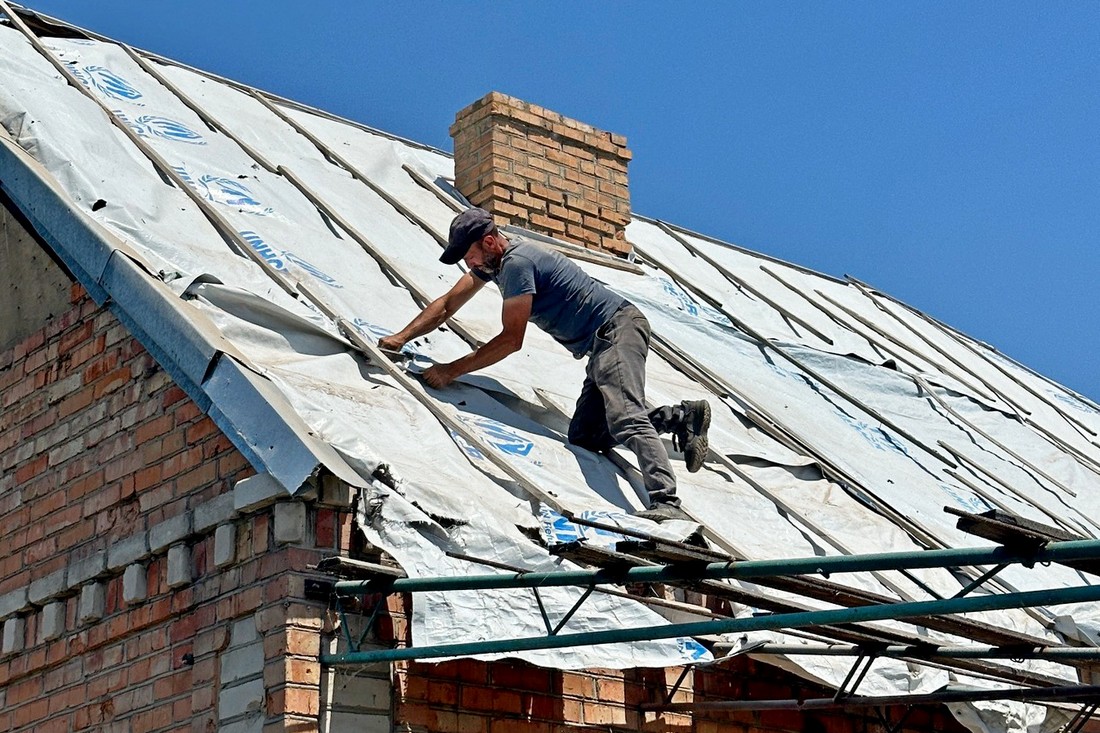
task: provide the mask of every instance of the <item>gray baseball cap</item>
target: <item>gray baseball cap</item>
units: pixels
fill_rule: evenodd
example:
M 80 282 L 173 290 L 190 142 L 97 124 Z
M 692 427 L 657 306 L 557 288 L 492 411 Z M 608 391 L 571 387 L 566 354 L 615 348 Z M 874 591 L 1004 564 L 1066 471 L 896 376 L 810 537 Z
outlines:
M 478 241 L 495 229 L 495 224 L 490 213 L 484 209 L 475 207 L 466 210 L 458 214 L 453 220 L 450 226 L 449 237 L 449 243 L 439 260 L 443 263 L 449 265 L 458 263 L 466 254 L 473 243 Z

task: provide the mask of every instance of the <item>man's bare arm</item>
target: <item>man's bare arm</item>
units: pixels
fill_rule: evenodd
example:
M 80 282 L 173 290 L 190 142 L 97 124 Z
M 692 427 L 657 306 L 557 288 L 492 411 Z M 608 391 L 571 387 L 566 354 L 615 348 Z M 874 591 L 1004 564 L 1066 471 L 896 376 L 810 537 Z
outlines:
M 407 342 L 434 330 L 455 314 L 486 283 L 467 271 L 449 291 L 430 303 L 407 325 L 400 331 L 390 336 L 379 339 L 379 347 L 399 351 Z
M 530 316 L 533 296 L 529 294 L 510 298 L 504 301 L 502 311 L 502 332 L 475 351 L 453 362 L 434 366 L 425 371 L 423 376 L 430 385 L 438 388 L 445 387 L 458 377 L 493 364 L 522 348 L 526 327 Z

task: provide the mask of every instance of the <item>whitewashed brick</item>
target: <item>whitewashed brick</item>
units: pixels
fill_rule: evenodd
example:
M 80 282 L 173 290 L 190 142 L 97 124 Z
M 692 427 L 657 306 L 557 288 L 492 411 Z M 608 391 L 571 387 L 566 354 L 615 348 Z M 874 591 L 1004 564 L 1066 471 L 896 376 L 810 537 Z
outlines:
M 234 500 L 234 507 L 237 512 L 247 513 L 271 504 L 278 499 L 286 498 L 290 492 L 269 474 L 262 473 L 241 480 L 236 483 L 233 490 Z
M 332 685 L 332 699 L 334 704 L 344 707 L 352 707 L 380 712 L 388 712 L 390 708 L 392 686 L 389 677 L 376 677 L 340 670 L 328 672 L 326 682 Z
M 23 651 L 25 644 L 25 619 L 22 617 L 12 617 L 4 621 L 3 628 L 2 644 L 0 644 L 0 653 L 7 655 Z
M 71 589 L 82 585 L 88 581 L 106 573 L 107 555 L 106 551 L 101 550 L 82 560 L 70 563 L 68 568 L 67 583 Z
M 155 525 L 149 531 L 149 547 L 151 552 L 156 554 L 186 538 L 191 532 L 191 512 L 184 512 L 176 516 Z
M 307 513 L 305 504 L 301 502 L 280 502 L 274 506 L 274 536 L 277 544 L 299 544 L 305 542 L 307 526 Z
M 84 448 L 84 437 L 80 436 L 54 448 L 49 453 L 49 465 L 54 466 L 58 465 L 80 454 Z
M 147 575 L 146 568 L 140 564 L 128 565 L 123 576 L 123 601 L 128 604 L 132 605 L 137 604 L 145 600 L 147 596 Z
M 29 608 L 30 604 L 28 598 L 28 588 L 24 586 L 0 596 L 0 618 L 6 618 Z
M 354 499 L 355 491 L 350 485 L 334 476 L 325 475 L 322 480 L 319 503 L 342 508 L 346 508 L 351 506 Z
M 231 491 L 195 507 L 193 514 L 194 531 L 199 534 L 203 534 L 216 526 L 229 521 L 235 515 L 234 502 L 234 495 Z
M 259 642 L 236 648 L 231 648 L 220 655 L 221 681 L 223 685 L 239 680 L 263 674 L 264 655 L 263 644 Z
M 61 569 L 37 580 L 31 582 L 28 591 L 28 599 L 32 605 L 42 605 L 44 601 L 58 596 L 66 590 L 66 569 Z
M 234 686 L 220 689 L 218 697 L 218 712 L 220 721 L 258 710 L 262 707 L 265 697 L 265 692 L 262 679 L 256 679 Z
M 393 729 L 389 714 L 369 714 L 345 712 L 327 712 L 322 718 L 322 729 L 334 731 L 354 731 L 358 733 L 389 733 Z
M 234 524 L 222 524 L 215 530 L 213 559 L 215 567 L 223 568 L 233 564 L 236 558 L 236 529 Z
M 143 531 L 112 544 L 108 549 L 107 568 L 111 571 L 116 571 L 149 556 L 148 533 Z
M 50 641 L 59 638 L 65 631 L 66 604 L 62 601 L 46 604 L 41 613 L 39 627 L 39 642 Z
M 228 723 L 220 724 L 218 728 L 219 733 L 263 733 L 265 720 L 265 716 L 260 710 L 239 720 Z M 333 728 L 334 731 L 338 729 Z
M 233 623 L 230 628 L 230 648 L 240 647 L 260 641 L 260 636 L 254 615 L 239 620 Z
M 192 570 L 190 549 L 185 545 L 174 545 L 169 549 L 167 561 L 167 583 L 169 587 L 174 588 L 185 586 L 192 582 Z
M 78 609 L 78 623 L 83 624 L 91 623 L 99 620 L 104 616 L 105 608 L 106 586 L 102 583 L 93 583 L 84 586 L 81 591 Z

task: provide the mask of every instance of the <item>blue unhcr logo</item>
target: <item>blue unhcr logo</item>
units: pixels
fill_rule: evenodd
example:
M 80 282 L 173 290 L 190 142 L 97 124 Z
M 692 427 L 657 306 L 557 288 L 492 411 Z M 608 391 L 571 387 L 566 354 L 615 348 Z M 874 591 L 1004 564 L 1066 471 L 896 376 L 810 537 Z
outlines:
M 584 530 L 579 526 L 545 505 L 540 505 L 539 517 L 543 537 L 547 545 L 552 545 L 579 541 L 585 539 Z
M 90 89 L 95 89 L 105 96 L 114 99 L 134 103 L 140 106 L 144 105 L 139 101 L 144 95 L 122 77 L 105 67 L 95 65 L 78 67 L 73 64 L 71 69 L 81 84 Z
M 596 540 L 599 545 L 609 545 L 614 542 L 625 539 L 623 535 L 612 531 L 579 525 L 567 519 L 562 515 L 545 504 L 540 504 L 539 517 L 543 536 L 548 545 L 585 540 Z M 582 519 L 605 524 L 615 524 L 613 512 L 586 510 L 577 515 Z
M 208 200 L 217 203 L 237 208 L 239 212 L 261 216 L 267 216 L 274 213 L 274 209 L 270 207 L 264 207 L 262 203 L 254 198 L 249 188 L 239 181 L 216 176 L 209 174 L 204 174 L 196 179 L 184 166 L 174 166 L 173 169 L 177 172 L 187 185 Z
M 337 282 L 335 278 L 325 273 L 310 263 L 304 260 L 288 250 L 283 250 L 283 256 L 289 261 L 293 263 L 307 272 L 315 278 L 327 285 L 334 288 L 342 288 L 343 286 Z
M 394 334 L 392 330 L 373 323 L 360 317 L 356 317 L 351 324 L 372 342 L 376 342 L 382 338 Z M 407 344 L 402 348 L 402 352 L 415 356 L 421 356 L 422 352 L 412 344 Z
M 239 181 L 205 174 L 199 178 L 199 184 L 206 192 L 206 196 L 213 201 L 242 209 L 246 211 L 253 210 L 251 213 L 258 213 L 254 210 L 261 208 L 262 204 L 252 196 L 250 189 Z M 271 209 L 266 209 L 265 212 L 271 212 Z
M 834 410 L 839 417 L 853 427 L 862 436 L 864 440 L 875 448 L 882 451 L 892 451 L 908 457 L 908 453 L 906 449 L 888 436 L 881 428 L 872 426 L 863 421 L 853 417 L 842 411 L 834 408 Z
M 286 250 L 279 251 L 267 243 L 256 233 L 250 229 L 237 232 L 246 242 L 256 252 L 272 267 L 278 271 L 283 272 L 288 272 L 287 262 L 294 264 L 325 284 L 336 289 L 344 287 L 333 278 L 309 263 Z
M 699 316 L 699 310 L 695 303 L 678 285 L 663 277 L 658 278 L 665 293 L 673 297 L 679 309 L 695 316 Z
M 496 448 L 506 454 L 519 457 L 527 457 L 534 447 L 534 443 L 524 438 L 501 422 L 486 417 L 471 415 L 460 415 L 459 417 L 466 423 L 483 433 L 488 441 Z
M 270 265 L 277 270 L 283 272 L 287 271 L 287 267 L 276 251 L 254 232 L 246 230 L 237 232 L 252 248 L 256 252 Z
M 973 513 L 982 513 L 995 508 L 979 496 L 962 491 L 954 487 L 944 483 L 939 483 L 940 489 L 957 504 L 961 507 Z
M 469 458 L 475 460 L 484 460 L 485 456 L 478 448 L 472 445 L 459 434 L 448 427 L 448 431 L 454 441 Z
M 145 138 L 157 137 L 173 141 L 206 146 L 206 142 L 200 134 L 180 122 L 163 117 L 151 115 L 143 115 L 131 120 L 123 111 L 113 110 L 114 114 L 137 134 Z
M 703 318 L 723 325 L 732 326 L 730 319 L 718 310 L 705 303 L 698 303 L 685 291 L 675 283 L 663 277 L 659 277 L 664 292 L 673 297 L 679 309 L 691 315 Z
M 687 656 L 690 660 L 694 661 L 702 659 L 710 658 L 710 652 L 702 645 L 694 639 L 689 637 L 677 637 L 677 646 L 680 653 Z
M 1097 414 L 1096 410 L 1072 395 L 1047 389 L 1047 393 L 1057 400 L 1081 412 L 1088 414 Z

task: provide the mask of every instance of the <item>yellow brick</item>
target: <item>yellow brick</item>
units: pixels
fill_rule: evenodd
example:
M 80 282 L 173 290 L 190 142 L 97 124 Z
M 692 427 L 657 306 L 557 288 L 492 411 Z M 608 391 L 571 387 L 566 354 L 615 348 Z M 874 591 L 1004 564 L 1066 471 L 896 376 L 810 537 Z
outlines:
M 516 165 L 512 168 L 516 176 L 526 179 L 522 188 L 526 189 L 526 182 L 531 181 L 546 184 L 548 181 L 548 172 L 544 170 L 527 165 Z
M 531 213 L 529 220 L 533 226 L 556 233 L 560 233 L 565 231 L 565 223 L 557 219 L 552 218 L 544 214 L 538 213 Z
M 529 186 L 529 193 L 532 195 L 553 203 L 564 203 L 564 195 L 562 191 L 553 189 L 547 186 L 532 182 Z
M 550 174 L 561 175 L 566 169 L 559 163 L 543 158 L 531 156 L 528 163 L 530 166 Z
M 547 211 L 547 202 L 542 199 L 536 198 L 520 192 L 512 192 L 511 199 L 517 205 L 522 206 L 532 211 L 543 212 Z
M 572 210 L 560 205 L 551 204 L 547 209 L 548 213 L 553 217 L 577 224 L 582 223 L 582 216 L 579 212 Z
M 550 189 L 561 192 L 565 194 L 571 194 L 577 196 L 583 196 L 585 190 L 580 185 L 572 181 L 569 181 L 560 176 L 549 175 L 547 181 L 547 185 Z

